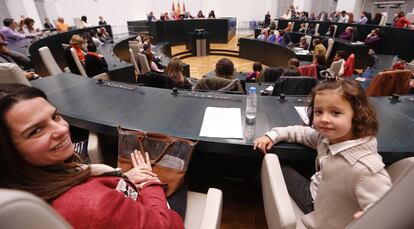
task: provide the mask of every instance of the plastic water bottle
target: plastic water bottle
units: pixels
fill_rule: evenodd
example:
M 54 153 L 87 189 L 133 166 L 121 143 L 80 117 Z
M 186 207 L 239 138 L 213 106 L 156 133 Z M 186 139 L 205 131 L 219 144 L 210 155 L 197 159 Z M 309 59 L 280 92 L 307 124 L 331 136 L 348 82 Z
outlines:
M 250 87 L 249 90 L 249 92 L 246 99 L 246 122 L 249 124 L 255 124 L 257 105 L 257 101 L 256 88 L 254 87 Z
M 392 65 L 396 64 L 398 60 L 398 55 L 394 55 L 392 62 Z

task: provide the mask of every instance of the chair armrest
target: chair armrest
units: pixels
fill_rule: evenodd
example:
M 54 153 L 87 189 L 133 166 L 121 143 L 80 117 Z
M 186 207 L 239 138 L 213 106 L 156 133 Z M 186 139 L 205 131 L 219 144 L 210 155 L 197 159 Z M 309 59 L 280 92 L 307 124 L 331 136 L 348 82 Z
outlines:
M 100 74 L 99 74 L 93 77 L 93 79 L 110 80 L 109 77 L 110 76 L 106 73 L 102 73 Z
M 201 221 L 200 228 L 201 229 L 214 229 L 212 228 L 219 229 L 220 227 L 221 222 L 222 206 L 223 202 L 222 191 L 218 189 L 213 188 L 209 188 L 208 192 L 207 193 L 207 198 L 205 204 L 204 210 Z
M 269 153 L 265 155 L 262 165 L 261 172 L 261 176 L 263 199 L 265 214 L 267 222 L 269 228 L 296 228 L 296 215 L 289 195 L 287 189 L 278 158 L 276 154 L 271 154 Z

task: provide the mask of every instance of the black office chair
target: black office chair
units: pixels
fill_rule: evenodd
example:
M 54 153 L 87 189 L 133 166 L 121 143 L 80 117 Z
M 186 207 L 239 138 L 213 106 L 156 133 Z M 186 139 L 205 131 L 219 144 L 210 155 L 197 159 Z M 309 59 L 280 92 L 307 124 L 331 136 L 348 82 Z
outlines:
M 283 76 L 278 79 L 275 84 L 273 89 L 272 96 L 278 96 L 282 93 L 286 95 L 309 95 L 312 90 L 317 84 L 318 80 L 316 78 L 305 76 Z
M 168 89 L 171 88 L 170 79 L 164 74 L 160 74 L 152 72 L 148 72 L 144 74 L 139 74 L 137 81 L 137 83 L 142 85 L 145 86 L 151 87 L 162 88 Z

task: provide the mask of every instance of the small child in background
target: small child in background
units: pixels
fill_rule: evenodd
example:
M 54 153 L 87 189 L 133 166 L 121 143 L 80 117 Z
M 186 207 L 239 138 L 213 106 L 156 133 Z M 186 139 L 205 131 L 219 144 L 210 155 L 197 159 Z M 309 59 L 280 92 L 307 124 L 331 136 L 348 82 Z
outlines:
M 276 127 L 254 141 L 254 149 L 258 148 L 265 153 L 275 144 L 283 141 L 300 143 L 317 150 L 316 165 L 316 172 L 311 178 L 307 179 L 290 167 L 281 167 L 288 190 L 291 196 L 306 215 L 302 218 L 302 222 L 309 228 L 345 228 L 353 219 L 358 217 L 367 209 L 385 194 L 392 186 L 391 181 L 381 157 L 377 151 L 377 140 L 375 136 L 378 130 L 378 123 L 375 112 L 369 104 L 366 95 L 357 81 L 351 79 L 330 81 L 324 81 L 314 88 L 310 96 L 311 100 L 308 107 L 309 126 Z

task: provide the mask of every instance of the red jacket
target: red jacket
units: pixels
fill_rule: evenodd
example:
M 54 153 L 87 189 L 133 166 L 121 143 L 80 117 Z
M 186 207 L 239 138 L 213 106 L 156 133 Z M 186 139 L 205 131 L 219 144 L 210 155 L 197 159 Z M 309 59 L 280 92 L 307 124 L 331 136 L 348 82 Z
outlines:
M 68 191 L 53 201 L 52 206 L 61 215 L 75 228 L 158 228 L 184 228 L 183 222 L 180 216 L 175 212 L 168 209 L 165 194 L 160 184 L 151 184 L 139 190 L 139 195 L 136 201 L 129 197 L 125 197 L 124 194 L 115 189 L 120 179 L 119 177 L 91 177 L 85 182 L 72 188 Z
M 400 17 L 395 23 L 395 27 L 400 28 L 405 28 L 412 23 L 404 17 Z

